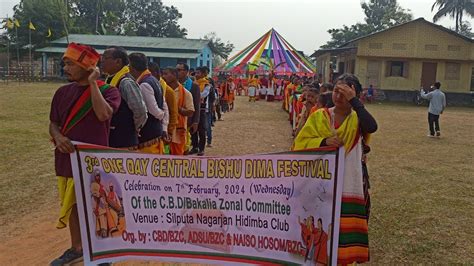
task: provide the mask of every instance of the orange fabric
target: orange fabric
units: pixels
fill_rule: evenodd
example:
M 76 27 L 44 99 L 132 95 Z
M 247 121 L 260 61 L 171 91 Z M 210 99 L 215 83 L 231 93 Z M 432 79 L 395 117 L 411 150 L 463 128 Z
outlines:
M 315 112 L 319 109 L 317 106 L 313 106 L 311 110 L 310 109 L 310 114 L 314 113 Z
M 171 155 L 184 155 L 186 143 L 185 138 L 185 134 L 183 139 L 182 137 L 181 142 L 182 143 L 177 143 L 171 142 L 169 146 L 170 147 L 170 151 Z M 179 137 L 181 138 L 181 136 Z M 177 131 L 178 133 L 178 130 Z
M 62 59 L 67 58 L 71 60 L 86 70 L 92 67 L 96 67 L 97 64 L 100 58 L 100 54 L 96 50 L 89 46 L 75 43 L 70 43 L 67 48 Z
M 140 83 L 142 80 L 143 79 L 148 75 L 149 75 L 153 74 L 147 69 L 144 71 L 143 71 L 137 79 L 136 82 L 140 84 Z
M 167 103 L 169 111 L 169 116 L 168 133 L 170 133 L 174 132 L 178 122 L 178 108 L 177 104 L 176 97 L 174 90 L 170 87 L 169 87 L 163 79 L 163 84 L 160 79 L 160 82 L 162 85 L 166 103 Z
M 326 232 L 322 231 L 322 232 L 317 229 L 316 229 L 314 234 L 315 248 L 314 254 L 313 258 L 316 263 L 324 264 L 326 265 L 328 261 L 327 248 L 328 236 Z
M 369 255 L 368 247 L 339 247 L 338 250 L 338 264 L 345 264 L 352 263 L 354 262 L 354 258 L 356 257 L 356 261 L 365 262 L 369 260 L 369 258 L 368 253 Z
M 185 95 L 184 88 L 180 83 L 178 86 L 178 109 L 180 108 L 184 108 L 185 106 Z M 177 129 L 181 129 L 181 128 L 185 129 L 187 126 L 187 117 L 183 116 L 178 113 L 178 120 Z

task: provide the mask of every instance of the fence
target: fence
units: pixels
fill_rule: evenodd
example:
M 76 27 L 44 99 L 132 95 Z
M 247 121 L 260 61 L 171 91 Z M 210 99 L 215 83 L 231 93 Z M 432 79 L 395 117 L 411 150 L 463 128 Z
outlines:
M 0 80 L 7 83 L 10 81 L 27 82 L 43 81 L 52 80 L 57 80 L 61 79 L 61 66 L 57 62 L 53 61 L 47 61 L 47 70 L 44 74 L 43 68 L 40 61 L 35 61 L 31 64 L 22 62 L 19 64 L 13 61 L 10 65 L 10 67 L 0 66 Z

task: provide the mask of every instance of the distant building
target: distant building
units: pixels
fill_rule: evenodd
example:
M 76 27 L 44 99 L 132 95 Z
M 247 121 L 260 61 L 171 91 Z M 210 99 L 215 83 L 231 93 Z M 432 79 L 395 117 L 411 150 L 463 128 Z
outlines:
M 348 72 L 357 75 L 365 87 L 372 85 L 376 88 L 383 89 L 389 100 L 402 101 L 407 101 L 413 98 L 414 91 L 422 87 L 427 88 L 436 81 L 440 81 L 442 85 L 442 90 L 448 93 L 447 99 L 452 102 L 472 104 L 472 95 L 474 91 L 474 40 L 466 37 L 448 29 L 420 18 L 403 24 L 353 40 L 335 49 L 323 49 L 315 51 L 312 56 L 316 59 L 318 73 L 324 81 L 332 81 L 340 74 Z
M 104 35 L 92 35 L 72 34 L 68 36 L 70 42 L 74 42 L 92 46 L 101 54 L 108 46 L 120 46 L 125 48 L 129 53 L 136 52 L 144 53 L 151 61 L 156 62 L 162 67 L 174 66 L 178 63 L 186 63 L 192 68 L 203 66 L 207 66 L 212 70 L 212 63 L 213 55 L 209 45 L 209 41 L 197 39 L 171 38 L 146 37 L 132 36 Z M 52 69 L 59 69 L 60 59 L 68 44 L 66 38 L 64 37 L 51 42 L 49 47 L 38 49 L 34 52 L 42 54 L 42 63 L 44 76 L 58 75 L 58 71 L 52 71 Z

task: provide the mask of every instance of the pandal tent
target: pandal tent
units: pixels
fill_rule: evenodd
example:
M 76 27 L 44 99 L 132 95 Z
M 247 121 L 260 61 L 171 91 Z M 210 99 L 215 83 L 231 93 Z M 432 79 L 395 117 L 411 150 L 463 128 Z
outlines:
M 315 74 L 315 66 L 310 62 L 289 43 L 273 28 L 247 47 L 229 59 L 217 69 L 220 71 L 229 72 L 233 74 L 255 73 L 260 74 L 272 72 L 277 75 L 286 75 L 295 73 L 300 75 Z

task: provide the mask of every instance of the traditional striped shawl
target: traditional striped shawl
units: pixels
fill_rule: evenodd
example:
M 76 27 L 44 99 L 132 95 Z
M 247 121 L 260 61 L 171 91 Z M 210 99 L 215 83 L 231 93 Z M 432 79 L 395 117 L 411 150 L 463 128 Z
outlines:
M 348 116 L 334 134 L 331 121 L 331 114 L 334 109 L 319 109 L 315 113 L 311 114 L 301 131 L 296 138 L 294 144 L 294 149 L 298 150 L 316 148 L 320 147 L 322 140 L 332 136 L 336 133 L 343 141 L 346 152 L 345 157 L 342 199 L 340 225 L 338 257 L 338 264 L 350 264 L 354 262 L 365 262 L 369 260 L 368 236 L 368 228 L 363 187 L 361 158 L 362 160 L 362 152 L 361 137 L 359 133 L 359 124 L 357 114 L 353 111 Z

